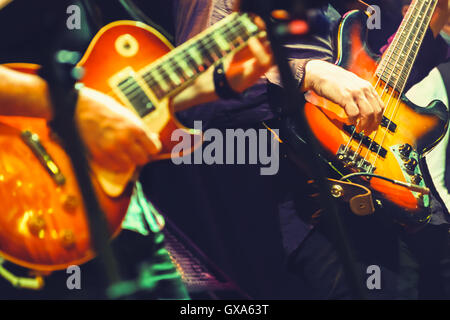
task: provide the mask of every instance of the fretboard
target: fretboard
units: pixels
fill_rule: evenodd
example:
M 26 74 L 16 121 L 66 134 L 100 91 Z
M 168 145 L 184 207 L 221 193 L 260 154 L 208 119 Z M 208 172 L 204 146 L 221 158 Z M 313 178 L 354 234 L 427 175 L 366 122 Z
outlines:
M 246 14 L 242 14 L 234 13 L 182 45 L 176 48 L 160 59 L 138 72 L 157 97 L 159 99 L 172 95 L 182 86 L 204 71 L 231 52 L 241 46 L 252 36 L 256 35 L 260 31 L 257 27 Z
M 414 63 L 422 43 L 436 6 L 438 0 L 413 0 L 391 44 L 385 53 L 376 71 L 377 76 L 385 82 L 391 87 L 400 92 L 403 92 Z

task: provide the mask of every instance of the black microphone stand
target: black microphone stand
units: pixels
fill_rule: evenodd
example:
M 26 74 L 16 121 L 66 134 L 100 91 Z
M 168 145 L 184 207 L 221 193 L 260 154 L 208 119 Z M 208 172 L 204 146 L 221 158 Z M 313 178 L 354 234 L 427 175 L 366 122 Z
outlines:
M 58 50 L 54 55 L 49 57 L 47 62 L 43 67 L 40 74 L 48 83 L 49 92 L 52 105 L 53 118 L 50 124 L 54 132 L 56 132 L 72 162 L 73 169 L 74 169 L 83 199 L 90 231 L 92 246 L 97 255 L 97 259 L 101 264 L 101 270 L 105 270 L 107 282 L 106 286 L 109 290 L 114 286 L 120 284 L 120 277 L 117 263 L 109 243 L 110 235 L 106 221 L 105 216 L 99 203 L 91 180 L 89 164 L 85 155 L 85 148 L 79 134 L 74 116 L 78 98 L 78 91 L 75 87 L 75 83 L 82 77 L 83 70 L 79 67 L 75 66 L 81 56 L 77 52 L 62 50 Z
M 270 41 L 275 63 L 278 67 L 283 87 L 285 98 L 283 107 L 281 111 L 282 125 L 280 131 L 282 138 L 294 152 L 300 149 L 298 141 L 302 140 L 308 143 L 301 143 L 301 153 L 310 155 L 301 158 L 308 162 L 310 168 L 315 168 L 314 177 L 320 192 L 321 202 L 325 208 L 321 221 L 328 226 L 330 230 L 334 230 L 333 240 L 342 259 L 346 276 L 355 297 L 359 299 L 365 299 L 366 297 L 361 274 L 357 267 L 352 249 L 349 242 L 334 199 L 332 197 L 326 177 L 328 172 L 324 160 L 320 155 L 318 142 L 312 133 L 304 116 L 303 107 L 306 101 L 303 94 L 300 94 L 298 83 L 293 74 L 289 64 L 283 37 L 271 14 L 274 9 L 290 9 L 289 12 L 303 19 L 307 18 L 309 9 L 318 8 L 329 1 L 282 0 L 277 2 L 270 0 L 241 0 L 241 7 L 242 11 L 248 11 L 258 14 L 266 24 L 268 39 Z

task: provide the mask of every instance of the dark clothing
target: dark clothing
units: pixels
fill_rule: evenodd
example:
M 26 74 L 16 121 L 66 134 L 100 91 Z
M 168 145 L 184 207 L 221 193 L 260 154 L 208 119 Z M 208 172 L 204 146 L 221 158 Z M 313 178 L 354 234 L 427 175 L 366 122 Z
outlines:
M 0 278 L 0 299 L 104 299 L 109 298 L 180 299 L 188 299 L 188 294 L 177 271 L 164 247 L 164 236 L 162 232 L 164 220 L 144 195 L 139 182 L 135 187 L 131 202 L 122 225 L 123 230 L 112 244 L 123 281 L 127 281 L 125 286 L 120 289 L 123 294 L 106 295 L 106 279 L 102 275 L 105 271 L 97 266 L 96 259 L 81 266 L 82 290 L 69 290 L 66 285 L 66 281 L 69 276 L 65 271 L 58 271 L 45 278 L 45 288 L 39 292 L 31 292 L 27 290 L 17 290 Z M 83 1 L 15 1 L 0 11 L 0 63 L 23 62 L 42 64 L 58 49 L 75 50 L 83 53 L 99 27 L 113 19 L 107 16 L 108 10 L 100 11 L 103 15 L 104 20 L 96 20 L 94 15 L 89 15 Z M 69 5 L 77 5 L 81 10 L 80 29 L 67 29 L 66 22 L 70 14 L 66 12 Z M 122 19 L 128 18 L 125 11 L 115 10 L 116 21 L 122 12 Z M 22 269 L 7 263 L 8 268 L 23 273 Z M 127 296 L 127 290 L 136 291 L 135 295 Z M 89 8 L 97 10 L 95 3 L 91 1 Z
M 337 260 L 338 255 L 335 245 L 327 238 L 331 232 L 321 225 L 313 228 L 310 222 L 311 214 L 320 207 L 309 195 L 312 191 L 306 182 L 307 178 L 287 157 L 281 144 L 279 173 L 275 176 L 260 176 L 259 165 L 188 165 L 176 166 L 170 163 L 161 163 L 145 172 L 145 180 L 157 180 L 163 176 L 172 181 L 179 181 L 169 186 L 151 186 L 146 189 L 152 197 L 198 244 L 255 298 L 301 297 L 306 298 L 355 298 L 342 276 L 342 263 Z M 394 299 L 399 298 L 417 298 L 415 282 L 405 278 L 409 274 L 403 272 L 405 268 L 412 270 L 411 277 L 417 276 L 418 268 L 396 226 L 393 222 L 378 221 L 378 217 L 353 217 L 346 208 L 341 214 L 349 216 L 349 238 L 357 245 L 358 262 L 364 275 L 368 265 L 377 264 L 382 268 L 382 291 L 370 291 L 372 298 Z M 204 128 L 217 128 L 223 133 L 227 128 L 262 129 L 261 121 L 276 120 L 277 113 L 268 102 L 268 83 L 280 84 L 276 72 L 272 71 L 255 86 L 245 91 L 240 100 L 219 101 L 196 107 L 179 114 L 179 118 L 189 126 L 195 120 L 202 120 Z M 218 13 L 228 14 L 231 1 L 209 0 L 184 1 L 182 8 L 176 8 L 178 17 L 191 24 L 182 24 L 186 29 L 176 27 L 178 45 L 197 33 L 193 26 L 205 26 L 217 20 Z M 297 75 L 296 60 L 310 58 L 333 60 L 332 37 L 328 36 L 314 37 L 289 47 L 293 71 Z M 429 61 L 436 61 L 435 43 L 428 37 L 423 46 L 427 51 L 422 52 Z M 329 7 L 322 10 L 330 21 L 330 32 L 336 27 L 337 13 Z M 189 215 L 178 216 L 180 206 L 168 195 L 170 191 L 179 195 L 183 207 Z M 295 281 L 281 271 L 288 260 L 291 272 L 300 275 L 300 281 Z M 190 181 L 195 187 L 186 189 L 184 181 Z M 423 70 L 420 75 L 426 74 L 430 70 Z M 189 11 L 183 11 L 183 7 L 189 6 Z M 397 291 L 396 284 L 403 288 Z M 377 227 L 372 224 L 376 219 Z M 196 12 L 199 7 L 205 9 Z M 419 69 L 425 65 L 416 65 Z

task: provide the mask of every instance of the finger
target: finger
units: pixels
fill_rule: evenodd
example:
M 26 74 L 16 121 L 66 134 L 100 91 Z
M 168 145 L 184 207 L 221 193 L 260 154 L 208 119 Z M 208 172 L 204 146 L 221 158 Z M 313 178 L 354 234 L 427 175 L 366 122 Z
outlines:
M 126 147 L 127 149 L 127 155 L 129 159 L 133 164 L 138 165 L 143 165 L 147 163 L 149 158 L 146 151 L 138 141 L 134 141 L 136 142 L 128 143 Z
M 376 127 L 375 122 L 375 113 L 373 109 L 373 108 L 368 101 L 364 95 L 363 97 L 359 97 L 357 100 L 358 107 L 360 111 L 361 127 L 361 129 L 365 131 L 366 134 L 369 134 L 374 131 Z
M 371 92 L 366 95 L 366 98 L 372 107 L 374 111 L 374 127 L 376 131 L 381 122 L 383 114 L 383 107 L 380 103 L 380 99 L 377 98 L 378 94 L 373 89 Z
M 253 23 L 258 26 L 259 29 L 264 30 L 266 29 L 266 26 L 264 20 L 260 17 L 258 16 L 254 16 L 253 19 Z
M 344 109 L 348 117 L 350 124 L 357 126 L 357 122 L 359 117 L 360 117 L 360 109 L 359 111 L 357 104 L 352 100 L 350 100 L 345 104 Z
M 162 144 L 157 133 L 155 133 L 144 127 L 143 130 L 144 134 L 138 135 L 136 140 L 142 147 L 146 152 L 149 155 L 155 155 L 160 152 L 162 148 Z
M 129 158 L 126 154 L 125 150 L 118 150 L 113 153 L 103 153 L 99 156 L 94 157 L 95 161 L 104 168 L 116 171 L 126 171 L 130 169 L 133 165 Z
M 256 38 L 251 38 L 248 43 L 249 47 L 249 49 L 254 57 L 258 63 L 262 68 L 266 68 L 270 66 L 272 64 L 273 60 L 270 48 L 270 44 L 267 42 L 263 42 Z

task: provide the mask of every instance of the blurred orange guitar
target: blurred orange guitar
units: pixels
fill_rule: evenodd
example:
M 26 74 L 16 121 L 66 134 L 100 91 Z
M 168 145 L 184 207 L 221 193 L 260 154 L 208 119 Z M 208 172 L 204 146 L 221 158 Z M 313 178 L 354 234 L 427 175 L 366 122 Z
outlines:
M 339 47 L 337 64 L 372 83 L 386 106 L 381 124 L 376 132 L 369 135 L 356 131 L 354 126 L 348 124 L 346 115 L 341 107 L 312 93 L 306 95 L 305 115 L 313 133 L 325 152 L 324 153 L 343 174 L 352 174 L 353 178 L 360 176 L 360 182 L 368 186 L 374 193 L 374 197 L 386 204 L 394 205 L 397 209 L 392 210 L 394 217 L 398 212 L 407 222 L 420 223 L 427 222 L 430 200 L 426 184 L 427 176 L 423 161 L 424 155 L 434 147 L 443 137 L 448 125 L 448 113 L 443 103 L 435 100 L 427 107 L 422 108 L 413 104 L 403 96 L 405 86 L 436 6 L 438 0 L 414 0 L 411 5 L 392 43 L 381 59 L 370 51 L 365 40 L 367 33 L 367 15 L 361 11 L 351 11 L 344 16 L 339 29 L 338 43 Z
M 48 271 L 62 269 L 72 264 L 81 264 L 93 258 L 88 227 L 80 192 L 69 158 L 43 119 L 0 116 L 0 195 L 3 210 L 0 216 L 0 254 L 8 260 L 31 269 Z M 172 146 L 176 143 L 171 141 L 171 133 L 176 129 L 181 129 L 190 141 L 201 143 L 199 132 L 183 127 L 175 118 L 168 99 L 182 89 L 202 72 L 229 53 L 238 49 L 251 37 L 261 32 L 248 15 L 235 13 L 229 16 L 173 51 L 170 43 L 155 30 L 139 22 L 129 21 L 117 21 L 106 26 L 95 36 L 79 64 L 86 71 L 82 81 L 84 85 L 110 95 L 138 114 L 153 132 L 159 133 L 164 148 L 156 160 L 171 157 Z M 91 161 L 92 179 L 100 203 L 106 215 L 111 235 L 117 234 L 129 203 L 130 192 L 136 168 L 131 168 L 126 172 L 111 172 Z M 40 66 L 20 64 L 11 64 L 6 66 L 25 72 L 35 72 Z

